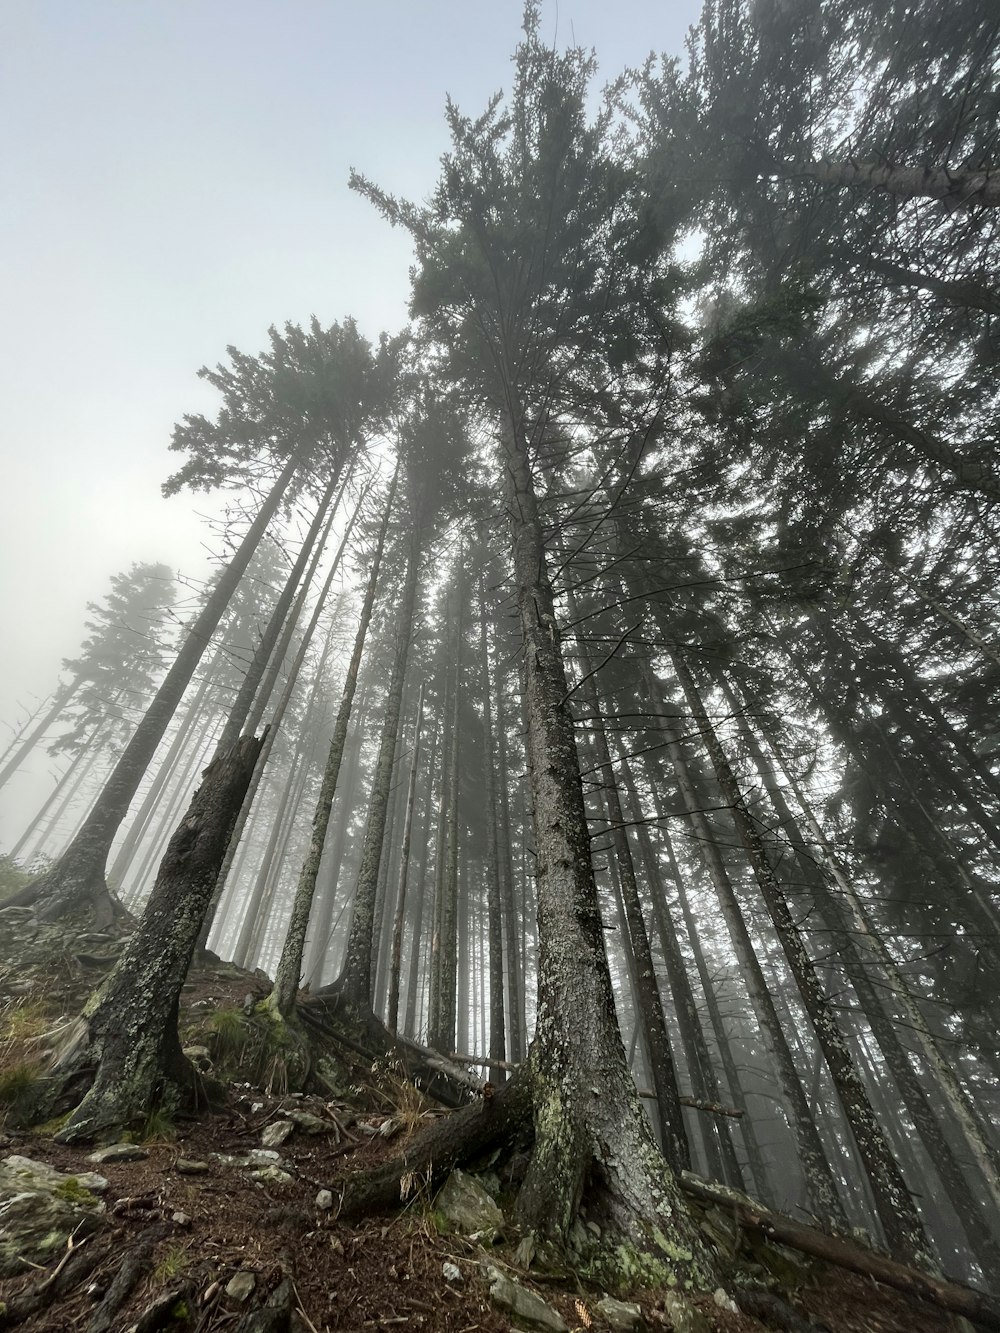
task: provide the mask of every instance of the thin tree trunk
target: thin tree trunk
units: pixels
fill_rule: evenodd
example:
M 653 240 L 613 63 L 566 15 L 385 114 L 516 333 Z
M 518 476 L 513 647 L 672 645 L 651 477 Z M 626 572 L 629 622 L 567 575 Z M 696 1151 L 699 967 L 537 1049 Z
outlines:
M 277 969 L 270 1004 L 285 1018 L 292 1011 L 301 973 L 305 940 L 315 892 L 317 876 L 325 844 L 333 802 L 340 773 L 362 657 L 374 606 L 386 535 L 395 496 L 399 470 L 397 465 L 389 490 L 373 556 L 353 650 L 346 674 L 340 704 L 313 818 L 310 845 L 300 873 L 285 941 Z
M 348 1005 L 367 1013 L 372 1009 L 372 947 L 375 925 L 375 903 L 398 733 L 403 688 L 413 629 L 419 573 L 420 539 L 415 527 L 410 534 L 403 585 L 396 616 L 396 648 L 384 711 L 380 745 L 373 783 L 361 862 L 355 891 L 354 910 L 342 972 L 335 985 L 340 996 Z
M 420 749 L 420 738 L 423 716 L 424 684 L 421 680 L 415 719 L 399 871 L 392 931 L 389 988 L 386 1016 L 386 1025 L 394 1036 L 398 1028 L 398 1016 L 403 929 L 406 906 L 407 881 Z
M 48 710 L 20 743 L 7 761 L 0 770 L 0 787 L 1 789 L 18 770 L 27 756 L 62 712 L 82 682 L 82 678 L 77 677 L 57 691 Z
M 483 712 L 483 776 L 485 796 L 485 846 L 483 855 L 488 921 L 489 975 L 489 1054 L 494 1060 L 506 1061 L 506 1040 L 504 1002 L 503 927 L 503 907 L 500 877 L 497 802 L 489 642 L 487 625 L 485 573 L 481 571 L 479 585 L 481 691 Z M 489 1080 L 498 1086 L 506 1081 L 506 1071 L 492 1064 L 489 1068 Z
M 712 763 L 722 794 L 731 810 L 739 836 L 746 849 L 771 920 L 811 1020 L 867 1172 L 880 1221 L 891 1248 L 908 1262 L 929 1263 L 929 1247 L 908 1189 L 879 1124 L 839 1024 L 825 994 L 811 958 L 807 954 L 774 871 L 688 667 L 679 653 L 671 652 L 671 660 Z
M 876 162 L 840 161 L 823 159 L 803 165 L 799 170 L 801 174 L 827 185 L 885 191 L 901 199 L 925 198 L 939 200 L 952 208 L 976 206 L 983 207 L 1000 207 L 1000 172 L 949 169 L 945 167 L 907 167 Z

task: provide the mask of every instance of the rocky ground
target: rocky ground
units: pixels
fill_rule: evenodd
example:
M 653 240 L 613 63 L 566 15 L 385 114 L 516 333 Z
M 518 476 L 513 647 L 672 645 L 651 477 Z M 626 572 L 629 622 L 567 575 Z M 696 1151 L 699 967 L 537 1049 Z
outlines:
M 32 924 L 28 913 L 0 913 L 0 1094 L 10 1109 L 0 1143 L 0 1327 L 87 1333 L 168 1330 L 322 1333 L 414 1327 L 453 1333 L 497 1333 L 510 1329 L 676 1330 L 680 1333 L 759 1333 L 763 1329 L 826 1329 L 833 1333 L 915 1333 L 956 1327 L 947 1316 L 872 1281 L 752 1235 L 717 1206 L 699 1205 L 703 1227 L 715 1246 L 728 1253 L 741 1279 L 760 1288 L 757 1316 L 735 1308 L 725 1288 L 690 1298 L 669 1290 L 604 1292 L 570 1272 L 523 1271 L 516 1259 L 517 1234 L 509 1210 L 519 1162 L 481 1162 L 453 1175 L 434 1198 L 420 1179 L 404 1179 L 399 1212 L 346 1223 L 338 1217 L 339 1191 L 347 1174 L 365 1169 L 397 1149 L 429 1117 L 448 1113 L 419 1095 L 392 1066 L 354 1066 L 349 1086 L 330 1085 L 305 1095 L 288 1092 L 283 1054 L 270 1048 L 249 1016 L 265 980 L 220 962 L 198 970 L 187 984 L 181 1030 L 192 1058 L 229 1087 L 226 1106 L 173 1124 L 154 1116 L 126 1142 L 97 1149 L 56 1144 L 50 1126 L 34 1132 L 17 1128 L 17 1102 L 32 1073 L 116 953 L 118 940 Z

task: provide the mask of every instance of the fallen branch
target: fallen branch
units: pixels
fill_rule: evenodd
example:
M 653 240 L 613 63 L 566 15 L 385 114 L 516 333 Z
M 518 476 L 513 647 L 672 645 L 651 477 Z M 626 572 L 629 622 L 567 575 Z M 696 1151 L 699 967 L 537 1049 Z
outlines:
M 923 1300 L 951 1313 L 961 1315 L 987 1329 L 1000 1331 L 1000 1299 L 971 1287 L 910 1268 L 878 1253 L 864 1249 L 843 1238 L 826 1234 L 769 1210 L 737 1191 L 705 1181 L 686 1171 L 681 1174 L 681 1187 L 695 1198 L 715 1205 L 731 1214 L 741 1226 L 758 1232 L 767 1238 L 838 1266 L 874 1279 L 919 1300 Z

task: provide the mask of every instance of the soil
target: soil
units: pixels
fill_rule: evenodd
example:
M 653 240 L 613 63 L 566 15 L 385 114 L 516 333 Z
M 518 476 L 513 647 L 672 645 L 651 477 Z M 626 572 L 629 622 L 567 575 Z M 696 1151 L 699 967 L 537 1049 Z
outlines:
M 47 1307 L 17 1324 L 27 1333 L 86 1333 L 101 1298 L 128 1257 L 150 1245 L 140 1278 L 111 1323 L 109 1333 L 125 1333 L 160 1302 L 161 1316 L 147 1315 L 148 1327 L 196 1331 L 239 1330 L 247 1312 L 287 1276 L 294 1283 L 291 1322 L 273 1324 L 303 1333 L 389 1332 L 408 1327 L 452 1333 L 503 1333 L 516 1325 L 491 1306 L 483 1265 L 489 1262 L 541 1295 L 574 1330 L 609 1329 L 596 1307 L 603 1293 L 572 1273 L 523 1272 L 515 1263 L 516 1231 L 491 1246 L 443 1231 L 432 1201 L 418 1188 L 397 1214 L 342 1223 L 337 1218 L 338 1181 L 394 1153 L 427 1115 L 448 1114 L 420 1097 L 393 1070 L 375 1070 L 342 1096 L 290 1094 L 274 1084 L 278 1066 L 256 1063 L 257 1078 L 272 1081 L 269 1091 L 231 1074 L 225 1107 L 169 1126 L 150 1123 L 144 1160 L 89 1164 L 90 1147 L 58 1145 L 50 1135 L 8 1128 L 0 1137 L 0 1157 L 17 1152 L 71 1173 L 95 1169 L 108 1179 L 106 1225 L 83 1242 L 89 1249 L 88 1274 Z M 833 1333 L 932 1333 L 955 1328 L 948 1318 L 885 1287 L 830 1266 L 799 1260 L 799 1276 L 783 1282 L 780 1294 L 798 1313 Z M 182 1029 L 186 1041 L 213 1038 L 213 1015 L 240 1012 L 265 993 L 262 977 L 221 964 L 194 973 L 185 990 Z M 276 1148 L 291 1183 L 263 1183 L 250 1176 L 250 1168 L 219 1163 L 211 1154 L 242 1156 L 261 1146 L 261 1134 L 270 1123 L 302 1109 L 328 1122 L 328 1134 L 295 1132 Z M 55 1010 L 71 1015 L 100 976 L 75 958 L 61 963 L 45 994 L 49 1023 Z M 780 1326 L 722 1308 L 709 1293 L 692 1299 L 704 1316 L 706 1333 L 755 1333 Z M 647 1330 L 670 1329 L 665 1292 L 646 1290 L 613 1294 L 640 1304 Z M 0 1297 L 14 1313 L 19 1297 L 47 1282 L 57 1265 L 0 1283 Z M 240 1272 L 254 1275 L 254 1294 L 243 1304 L 226 1293 L 226 1285 Z M 208 1164 L 205 1173 L 191 1176 L 178 1169 L 179 1158 Z M 328 1188 L 333 1196 L 332 1208 L 317 1207 L 317 1193 Z M 461 1280 L 445 1280 L 444 1264 L 456 1265 Z M 0 1328 L 12 1324 L 0 1304 Z M 224 1075 L 217 1049 L 214 1075 Z

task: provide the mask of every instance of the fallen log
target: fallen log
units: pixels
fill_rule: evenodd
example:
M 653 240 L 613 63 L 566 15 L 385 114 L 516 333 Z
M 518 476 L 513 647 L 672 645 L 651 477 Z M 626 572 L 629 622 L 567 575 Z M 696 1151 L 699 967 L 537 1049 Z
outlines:
M 983 1328 L 1000 1331 L 1000 1298 L 966 1285 L 911 1268 L 876 1252 L 865 1249 L 842 1237 L 830 1235 L 771 1211 L 735 1190 L 708 1182 L 688 1172 L 682 1172 L 681 1187 L 692 1197 L 712 1204 L 729 1213 L 741 1226 L 801 1252 L 868 1277 L 946 1311 L 963 1316 Z
M 516 1077 L 499 1092 L 485 1097 L 429 1124 L 404 1144 L 400 1153 L 372 1170 L 364 1170 L 331 1183 L 331 1190 L 340 1197 L 339 1216 L 346 1217 L 398 1207 L 426 1186 L 433 1188 L 442 1181 L 454 1167 L 479 1157 L 489 1150 L 513 1143 L 520 1131 L 530 1126 L 532 1109 L 529 1077 Z

